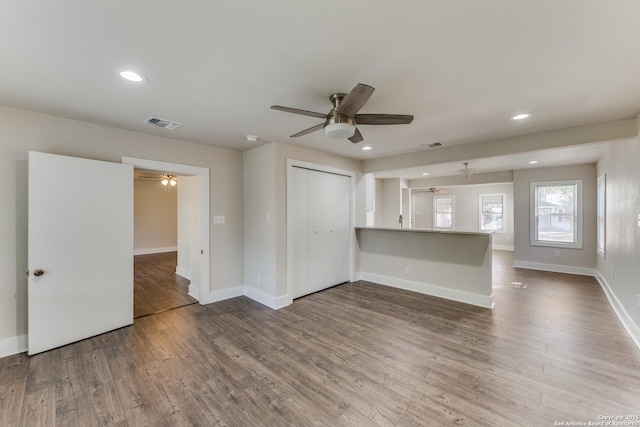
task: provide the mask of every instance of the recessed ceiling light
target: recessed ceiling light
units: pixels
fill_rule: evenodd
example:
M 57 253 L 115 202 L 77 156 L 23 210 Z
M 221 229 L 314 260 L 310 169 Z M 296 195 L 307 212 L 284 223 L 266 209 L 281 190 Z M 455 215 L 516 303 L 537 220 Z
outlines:
M 252 142 L 253 142 L 257 141 L 258 137 L 255 135 L 246 135 L 245 137 L 247 141 Z
M 529 118 L 532 116 L 532 113 L 520 113 L 522 114 L 517 114 L 511 117 L 510 119 L 513 120 L 521 120 Z
M 373 148 L 370 146 L 365 146 L 361 148 L 363 151 L 371 150 Z
M 530 164 L 537 164 L 538 162 L 537 160 L 533 160 L 531 161 L 527 162 Z
M 127 80 L 130 81 L 138 83 L 146 83 L 148 80 L 145 76 L 134 71 L 127 69 L 116 69 L 115 72 L 118 75 L 122 78 Z
M 429 173 L 425 172 L 421 174 L 424 176 L 427 176 L 428 174 Z

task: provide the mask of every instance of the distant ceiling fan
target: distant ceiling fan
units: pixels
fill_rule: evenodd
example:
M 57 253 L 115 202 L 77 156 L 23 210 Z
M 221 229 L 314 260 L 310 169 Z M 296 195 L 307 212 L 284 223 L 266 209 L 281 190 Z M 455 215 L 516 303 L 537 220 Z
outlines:
M 146 181 L 158 181 L 165 187 L 173 187 L 177 185 L 177 176 L 175 175 L 163 173 L 164 174 L 154 174 L 150 175 L 144 172 L 142 173 L 135 173 L 135 180 Z
M 339 139 L 348 138 L 353 144 L 365 140 L 356 125 L 379 125 L 410 124 L 413 119 L 413 115 L 383 114 L 356 114 L 365 104 L 376 89 L 368 85 L 360 83 L 348 94 L 334 93 L 330 97 L 333 107 L 328 114 L 275 105 L 270 108 L 281 111 L 325 119 L 324 123 L 319 124 L 290 136 L 298 137 L 324 128 L 325 134 L 330 137 Z
M 438 192 L 441 192 L 442 190 L 435 187 L 431 187 L 427 189 L 426 192 L 430 192 L 430 193 L 434 194 Z

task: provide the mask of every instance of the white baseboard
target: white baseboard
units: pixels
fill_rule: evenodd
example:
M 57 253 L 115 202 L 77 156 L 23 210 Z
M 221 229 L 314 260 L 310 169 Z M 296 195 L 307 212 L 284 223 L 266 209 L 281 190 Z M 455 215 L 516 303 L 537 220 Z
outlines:
M 194 285 L 190 284 L 188 288 L 188 295 L 198 300 L 199 302 L 200 298 L 200 291 L 199 287 Z
M 264 292 L 247 285 L 244 285 L 244 295 L 249 298 L 257 302 L 275 310 L 288 306 L 291 302 L 290 298 L 286 295 L 278 297 L 275 297 Z
M 134 249 L 133 254 L 136 255 L 142 255 L 158 253 L 173 252 L 177 252 L 177 246 L 172 246 L 170 247 L 146 248 L 138 249 Z
M 290 299 L 288 294 L 283 296 L 277 297 L 275 299 L 275 305 L 274 309 L 280 309 L 285 307 L 291 304 L 292 303 L 292 299 L 291 298 Z
M 175 273 L 180 276 L 188 280 L 191 280 L 191 275 L 190 270 L 180 266 L 176 266 L 176 270 Z
M 513 260 L 513 266 L 519 268 L 547 271 L 553 272 L 564 273 L 588 276 L 596 276 L 596 270 L 591 268 L 587 268 L 563 265 L 552 264 L 523 261 Z
M 445 288 L 438 286 L 391 277 L 364 272 L 359 272 L 354 275 L 354 279 L 369 281 L 380 284 L 429 295 L 465 303 L 487 308 L 494 308 L 493 296 L 482 295 L 473 293 Z
M 596 274 L 595 277 L 600 284 L 617 316 L 635 343 L 638 348 L 640 348 L 640 328 L 629 315 L 617 297 L 604 277 L 596 270 Z
M 27 335 L 20 335 L 20 336 L 8 338 L 0 340 L 0 358 L 9 356 L 28 351 L 28 344 Z
M 228 288 L 221 290 L 207 293 L 201 292 L 200 293 L 199 303 L 203 305 L 206 304 L 222 301 L 228 299 L 233 298 L 244 295 L 244 290 L 243 286 L 236 286 L 234 287 Z
M 501 245 L 493 244 L 492 247 L 493 250 L 513 251 L 514 251 L 514 246 L 512 245 Z

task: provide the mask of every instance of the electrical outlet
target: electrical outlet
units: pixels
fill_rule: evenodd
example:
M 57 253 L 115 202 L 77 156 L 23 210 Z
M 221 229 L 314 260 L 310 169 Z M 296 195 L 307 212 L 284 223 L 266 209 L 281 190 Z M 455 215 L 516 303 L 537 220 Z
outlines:
M 216 224 L 224 224 L 225 222 L 225 216 L 223 215 L 215 215 L 213 218 L 213 223 Z
M 405 270 L 405 275 L 408 276 L 410 275 L 410 271 L 409 267 L 406 267 Z
M 638 294 L 637 297 L 637 308 L 640 308 L 640 294 Z
M 554 256 L 556 257 L 560 257 L 560 252 L 559 250 L 555 250 L 554 252 Z
M 261 276 L 258 275 L 257 278 L 257 285 L 261 285 Z
M 611 269 L 611 276 L 612 282 L 615 278 L 615 270 L 613 269 Z

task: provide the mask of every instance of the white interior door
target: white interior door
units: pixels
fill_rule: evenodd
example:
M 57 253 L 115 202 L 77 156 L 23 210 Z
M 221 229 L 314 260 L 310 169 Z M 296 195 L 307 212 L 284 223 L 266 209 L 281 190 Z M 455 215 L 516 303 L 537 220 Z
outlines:
M 109 331 L 133 323 L 133 166 L 34 152 L 29 152 L 28 233 L 28 257 L 29 269 L 28 292 L 28 353 L 31 355 Z
M 350 244 L 353 231 L 350 226 L 350 219 L 351 181 L 350 177 L 339 175 L 336 182 L 337 186 L 336 190 L 337 200 L 337 215 L 336 230 L 334 234 L 335 243 L 334 250 L 336 259 L 335 272 L 335 283 L 343 283 L 349 281 L 351 277 L 351 246 Z
M 293 175 L 291 192 L 292 198 L 288 203 L 290 204 L 291 227 L 289 231 L 292 243 L 294 241 L 294 248 L 291 249 L 291 261 L 290 265 L 292 298 L 297 298 L 309 293 L 308 288 L 308 244 L 309 240 L 308 231 L 309 226 L 308 221 L 308 170 L 300 168 L 294 167 L 288 172 Z
M 350 280 L 351 260 L 351 236 L 352 232 L 350 216 L 351 208 L 351 177 L 342 175 L 297 167 L 292 167 L 289 171 L 288 225 L 289 253 L 289 268 L 292 298 L 297 298 Z

